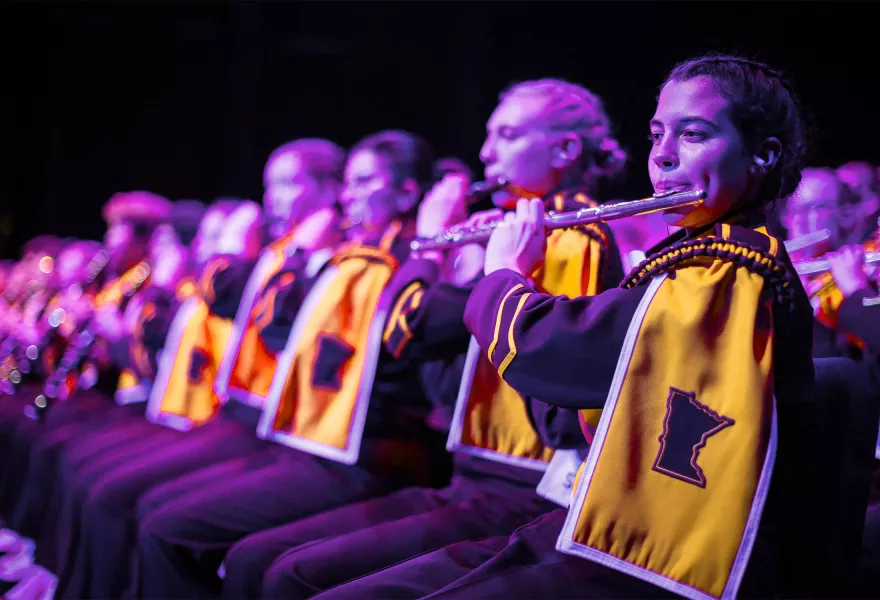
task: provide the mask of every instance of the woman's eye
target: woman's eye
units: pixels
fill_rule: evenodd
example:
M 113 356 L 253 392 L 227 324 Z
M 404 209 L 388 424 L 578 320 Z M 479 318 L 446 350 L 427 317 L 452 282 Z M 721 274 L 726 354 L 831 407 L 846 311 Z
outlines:
M 705 140 L 706 136 L 703 132 L 692 130 L 685 130 L 682 134 L 684 138 L 693 141 Z
M 647 140 L 651 142 L 656 144 L 657 143 L 661 140 L 663 135 L 662 132 L 650 132 L 647 136 Z
M 516 133 L 513 129 L 504 127 L 499 130 L 499 135 L 502 139 L 511 140 L 517 138 Z

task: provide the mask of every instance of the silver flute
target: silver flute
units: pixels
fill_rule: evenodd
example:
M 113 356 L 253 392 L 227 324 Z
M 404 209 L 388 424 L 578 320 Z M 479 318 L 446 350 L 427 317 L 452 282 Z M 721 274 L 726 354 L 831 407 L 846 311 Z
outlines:
M 672 191 L 657 193 L 644 199 L 606 204 L 558 213 L 550 213 L 545 220 L 546 230 L 552 230 L 642 215 L 674 208 L 699 205 L 705 201 L 706 193 L 702 190 L 694 190 L 679 192 Z M 498 220 L 487 223 L 475 228 L 452 228 L 436 236 L 416 239 L 411 242 L 411 250 L 447 249 L 471 243 L 481 243 L 487 241 L 493 232 L 504 220 Z
M 796 271 L 799 275 L 810 275 L 827 272 L 831 270 L 830 262 L 827 259 L 821 258 L 797 261 L 793 263 Z M 864 258 L 865 264 L 880 263 L 880 252 L 866 252 Z M 877 220 L 878 229 L 880 227 L 880 216 Z M 788 249 L 788 244 L 785 245 Z M 806 235 L 801 237 L 807 237 Z
M 826 272 L 831 270 L 830 262 L 826 259 L 817 259 L 813 260 L 807 260 L 794 263 L 795 270 L 800 275 L 811 275 Z M 880 252 L 866 252 L 864 258 L 865 264 L 880 263 Z

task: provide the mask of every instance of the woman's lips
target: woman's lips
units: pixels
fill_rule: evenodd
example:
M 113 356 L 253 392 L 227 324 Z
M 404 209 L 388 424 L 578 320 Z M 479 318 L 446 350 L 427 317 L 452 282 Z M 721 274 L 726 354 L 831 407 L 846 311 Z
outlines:
M 656 187 L 657 191 L 655 195 L 663 195 L 671 193 L 680 193 L 686 191 L 692 187 L 692 185 L 687 183 L 670 183 L 666 184 L 661 184 Z

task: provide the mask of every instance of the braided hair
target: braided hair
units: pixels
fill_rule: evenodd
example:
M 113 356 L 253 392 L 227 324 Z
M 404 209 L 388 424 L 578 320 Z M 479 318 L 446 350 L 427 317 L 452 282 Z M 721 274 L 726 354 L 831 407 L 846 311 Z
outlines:
M 579 160 L 585 183 L 591 184 L 597 179 L 614 176 L 621 172 L 625 165 L 627 155 L 612 134 L 613 125 L 605 109 L 601 98 L 582 86 L 560 79 L 546 78 L 538 80 L 526 81 L 513 85 L 501 93 L 499 100 L 503 101 L 510 96 L 521 94 L 539 95 L 547 101 L 542 115 L 552 130 L 578 133 L 584 148 Z

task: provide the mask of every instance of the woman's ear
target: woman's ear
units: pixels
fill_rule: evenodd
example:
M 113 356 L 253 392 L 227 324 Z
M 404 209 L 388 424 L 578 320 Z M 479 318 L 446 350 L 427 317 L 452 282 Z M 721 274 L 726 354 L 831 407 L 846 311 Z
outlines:
M 583 144 L 581 138 L 575 133 L 566 133 L 559 136 L 556 142 L 551 148 L 551 166 L 557 169 L 566 169 L 577 162 L 583 151 Z
M 782 144 L 776 137 L 769 137 L 762 142 L 755 152 L 753 156 L 754 167 L 756 171 L 765 173 L 771 171 L 777 164 L 782 152 Z
M 420 189 L 418 184 L 413 178 L 406 178 L 400 186 L 402 193 L 397 195 L 396 203 L 396 207 L 398 214 L 405 214 L 413 210 L 419 202 L 420 196 Z

